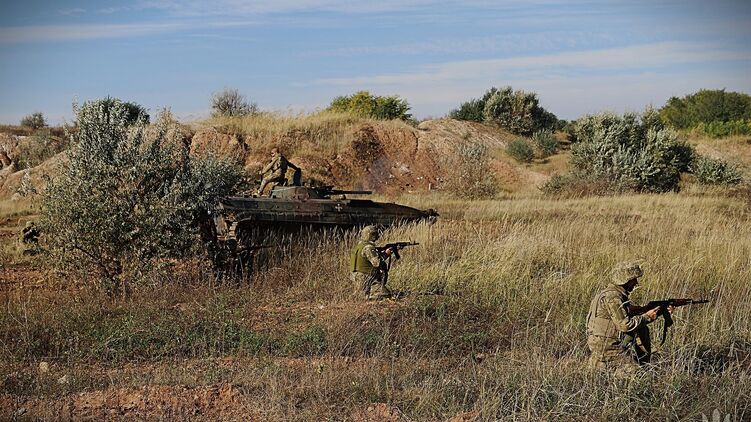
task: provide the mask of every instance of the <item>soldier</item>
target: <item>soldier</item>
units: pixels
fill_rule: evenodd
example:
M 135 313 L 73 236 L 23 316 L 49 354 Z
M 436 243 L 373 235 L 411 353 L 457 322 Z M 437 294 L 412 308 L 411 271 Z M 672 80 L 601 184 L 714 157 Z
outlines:
M 29 245 L 36 246 L 38 243 L 39 231 L 36 226 L 34 222 L 30 221 L 27 221 L 24 228 L 22 230 L 22 242 Z
M 624 262 L 617 265 L 612 269 L 611 282 L 605 289 L 593 298 L 587 319 L 588 346 L 591 352 L 589 363 L 590 367 L 612 369 L 619 371 L 631 372 L 642 365 L 649 363 L 651 355 L 651 343 L 648 325 L 657 318 L 659 308 L 647 309 L 630 303 L 629 295 L 638 284 L 638 278 L 644 274 L 637 262 Z M 667 309 L 672 313 L 672 306 Z
M 288 161 L 284 155 L 280 154 L 278 148 L 274 147 L 271 151 L 271 160 L 262 171 L 262 175 L 265 175 L 270 172 L 269 176 L 264 176 L 257 194 L 261 196 L 264 190 L 268 184 L 275 183 L 277 184 L 282 183 L 286 180 L 285 175 L 288 167 L 294 169 L 297 173 L 300 169 L 298 167 Z
M 391 292 L 386 286 L 387 267 L 386 258 L 392 254 L 391 249 L 382 253 L 378 251 L 374 242 L 379 238 L 379 233 L 375 226 L 370 225 L 363 228 L 360 233 L 360 239 L 352 250 L 350 258 L 350 279 L 355 285 L 358 292 L 363 292 L 368 300 L 378 300 L 391 297 Z

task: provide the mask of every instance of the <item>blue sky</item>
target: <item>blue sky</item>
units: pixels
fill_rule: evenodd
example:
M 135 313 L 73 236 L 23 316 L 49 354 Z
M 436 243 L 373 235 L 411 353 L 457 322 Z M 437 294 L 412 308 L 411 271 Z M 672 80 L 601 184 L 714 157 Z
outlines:
M 365 89 L 380 95 L 398 94 L 408 100 L 416 117 L 442 116 L 463 101 L 480 95 L 490 86 L 506 86 L 537 92 L 543 105 L 560 117 L 569 119 L 600 110 L 638 110 L 649 104 L 660 106 L 671 96 L 681 96 L 703 88 L 720 88 L 751 93 L 751 1 L 659 1 L 558 0 L 504 1 L 383 0 L 379 1 L 335 0 L 180 1 L 174 0 L 88 1 L 23 1 L 0 2 L 0 123 L 15 123 L 32 111 L 41 111 L 55 124 L 72 118 L 71 104 L 108 95 L 139 103 L 153 111 L 166 107 L 187 120 L 208 116 L 210 94 L 225 87 L 236 88 L 264 109 L 285 112 L 311 111 L 326 106 L 333 97 Z

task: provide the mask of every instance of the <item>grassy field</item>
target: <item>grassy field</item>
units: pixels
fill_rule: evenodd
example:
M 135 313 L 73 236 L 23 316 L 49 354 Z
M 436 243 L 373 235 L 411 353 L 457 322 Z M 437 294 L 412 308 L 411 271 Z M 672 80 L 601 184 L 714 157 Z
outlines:
M 40 269 L 37 261 L 1 273 L 21 281 L 2 285 L 0 323 L 0 405 L 6 417 L 21 408 L 29 415 L 108 416 L 154 418 L 174 417 L 211 420 L 421 420 L 660 420 L 698 420 L 717 411 L 738 421 L 751 418 L 751 285 L 751 213 L 747 200 L 717 192 L 560 200 L 533 198 L 467 202 L 436 195 L 402 197 L 399 202 L 438 209 L 443 217 L 436 224 L 401 227 L 387 231 L 383 240 L 415 240 L 421 245 L 404 251 L 389 280 L 393 289 L 414 292 L 402 300 L 362 303 L 347 280 L 345 259 L 354 237 L 325 237 L 296 246 L 291 259 L 277 261 L 264 268 L 249 287 L 215 283 L 200 262 L 180 263 L 142 282 L 130 298 L 113 301 L 87 283 Z M 626 258 L 641 258 L 646 273 L 636 301 L 673 297 L 707 298 L 712 304 L 677 310 L 667 342 L 657 352 L 655 367 L 629 380 L 586 370 L 585 318 L 591 296 L 605 285 L 608 268 Z M 43 275 L 50 281 L 48 286 L 23 284 Z M 661 330 L 656 322 L 653 337 Z

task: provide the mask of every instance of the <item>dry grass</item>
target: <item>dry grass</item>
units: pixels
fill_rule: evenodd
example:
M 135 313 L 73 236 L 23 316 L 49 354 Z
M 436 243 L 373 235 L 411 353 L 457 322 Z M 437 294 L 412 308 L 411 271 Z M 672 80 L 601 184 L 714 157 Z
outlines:
M 751 417 L 751 303 L 751 225 L 748 204 L 729 196 L 692 193 L 556 200 L 522 198 L 500 201 L 460 201 L 436 195 L 403 197 L 401 202 L 438 209 L 443 216 L 437 224 L 400 227 L 387 231 L 383 240 L 416 240 L 420 246 L 406 250 L 390 275 L 394 289 L 440 292 L 444 295 L 411 296 L 397 302 L 366 304 L 355 298 L 347 280 L 345 259 L 353 236 L 309 239 L 292 247 L 292 258 L 273 261 L 263 268 L 250 287 L 217 286 L 208 282 L 206 273 L 195 267 L 170 271 L 137 290 L 131 298 L 114 303 L 96 291 L 69 289 L 50 291 L 6 290 L 0 294 L 5 307 L 0 326 L 4 394 L 52 399 L 109 385 L 138 386 L 148 384 L 205 385 L 221 382 L 234 384 L 244 393 L 236 409 L 253 409 L 269 420 L 346 420 L 369 403 L 387 402 L 412 420 L 441 420 L 472 410 L 483 420 L 591 420 L 698 419 L 716 409 L 738 421 Z M 711 299 L 712 304 L 675 311 L 676 324 L 658 355 L 655 368 L 629 380 L 587 371 L 584 326 L 590 297 L 605 285 L 609 266 L 625 258 L 642 258 L 646 274 L 636 301 L 676 296 Z M 80 373 L 79 365 L 92 364 L 113 368 L 100 375 L 95 370 L 78 384 L 54 387 L 33 369 L 40 358 L 53 361 L 60 372 Z M 128 373 L 126 363 L 136 363 L 143 375 Z
M 345 113 L 319 112 L 320 113 L 292 115 L 265 113 L 251 116 L 230 118 L 225 117 L 213 118 L 199 124 L 199 126 L 214 126 L 223 127 L 228 133 L 238 133 L 244 136 L 248 145 L 252 148 L 266 152 L 275 146 L 280 147 L 289 155 L 305 155 L 312 152 L 310 148 L 317 152 L 326 155 L 335 155 L 345 150 L 351 144 L 355 134 L 355 129 L 362 124 L 368 122 L 400 128 L 409 127 L 405 122 L 396 121 L 371 120 L 353 116 Z

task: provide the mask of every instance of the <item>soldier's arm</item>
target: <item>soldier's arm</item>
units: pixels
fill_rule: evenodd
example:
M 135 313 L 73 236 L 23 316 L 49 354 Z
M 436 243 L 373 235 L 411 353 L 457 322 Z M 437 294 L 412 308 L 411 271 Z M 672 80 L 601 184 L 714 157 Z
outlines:
M 614 295 L 609 295 L 604 298 L 604 304 L 611 319 L 615 325 L 617 330 L 621 332 L 630 332 L 639 328 L 651 322 L 647 316 L 643 315 L 628 315 L 626 307 L 628 306 L 622 302 L 618 296 Z
M 275 160 L 273 160 L 265 166 L 262 171 L 262 174 L 268 173 L 272 168 L 275 162 Z
M 366 245 L 362 250 L 362 255 L 375 267 L 380 267 L 383 261 L 382 261 L 381 257 L 375 247 L 371 245 Z

